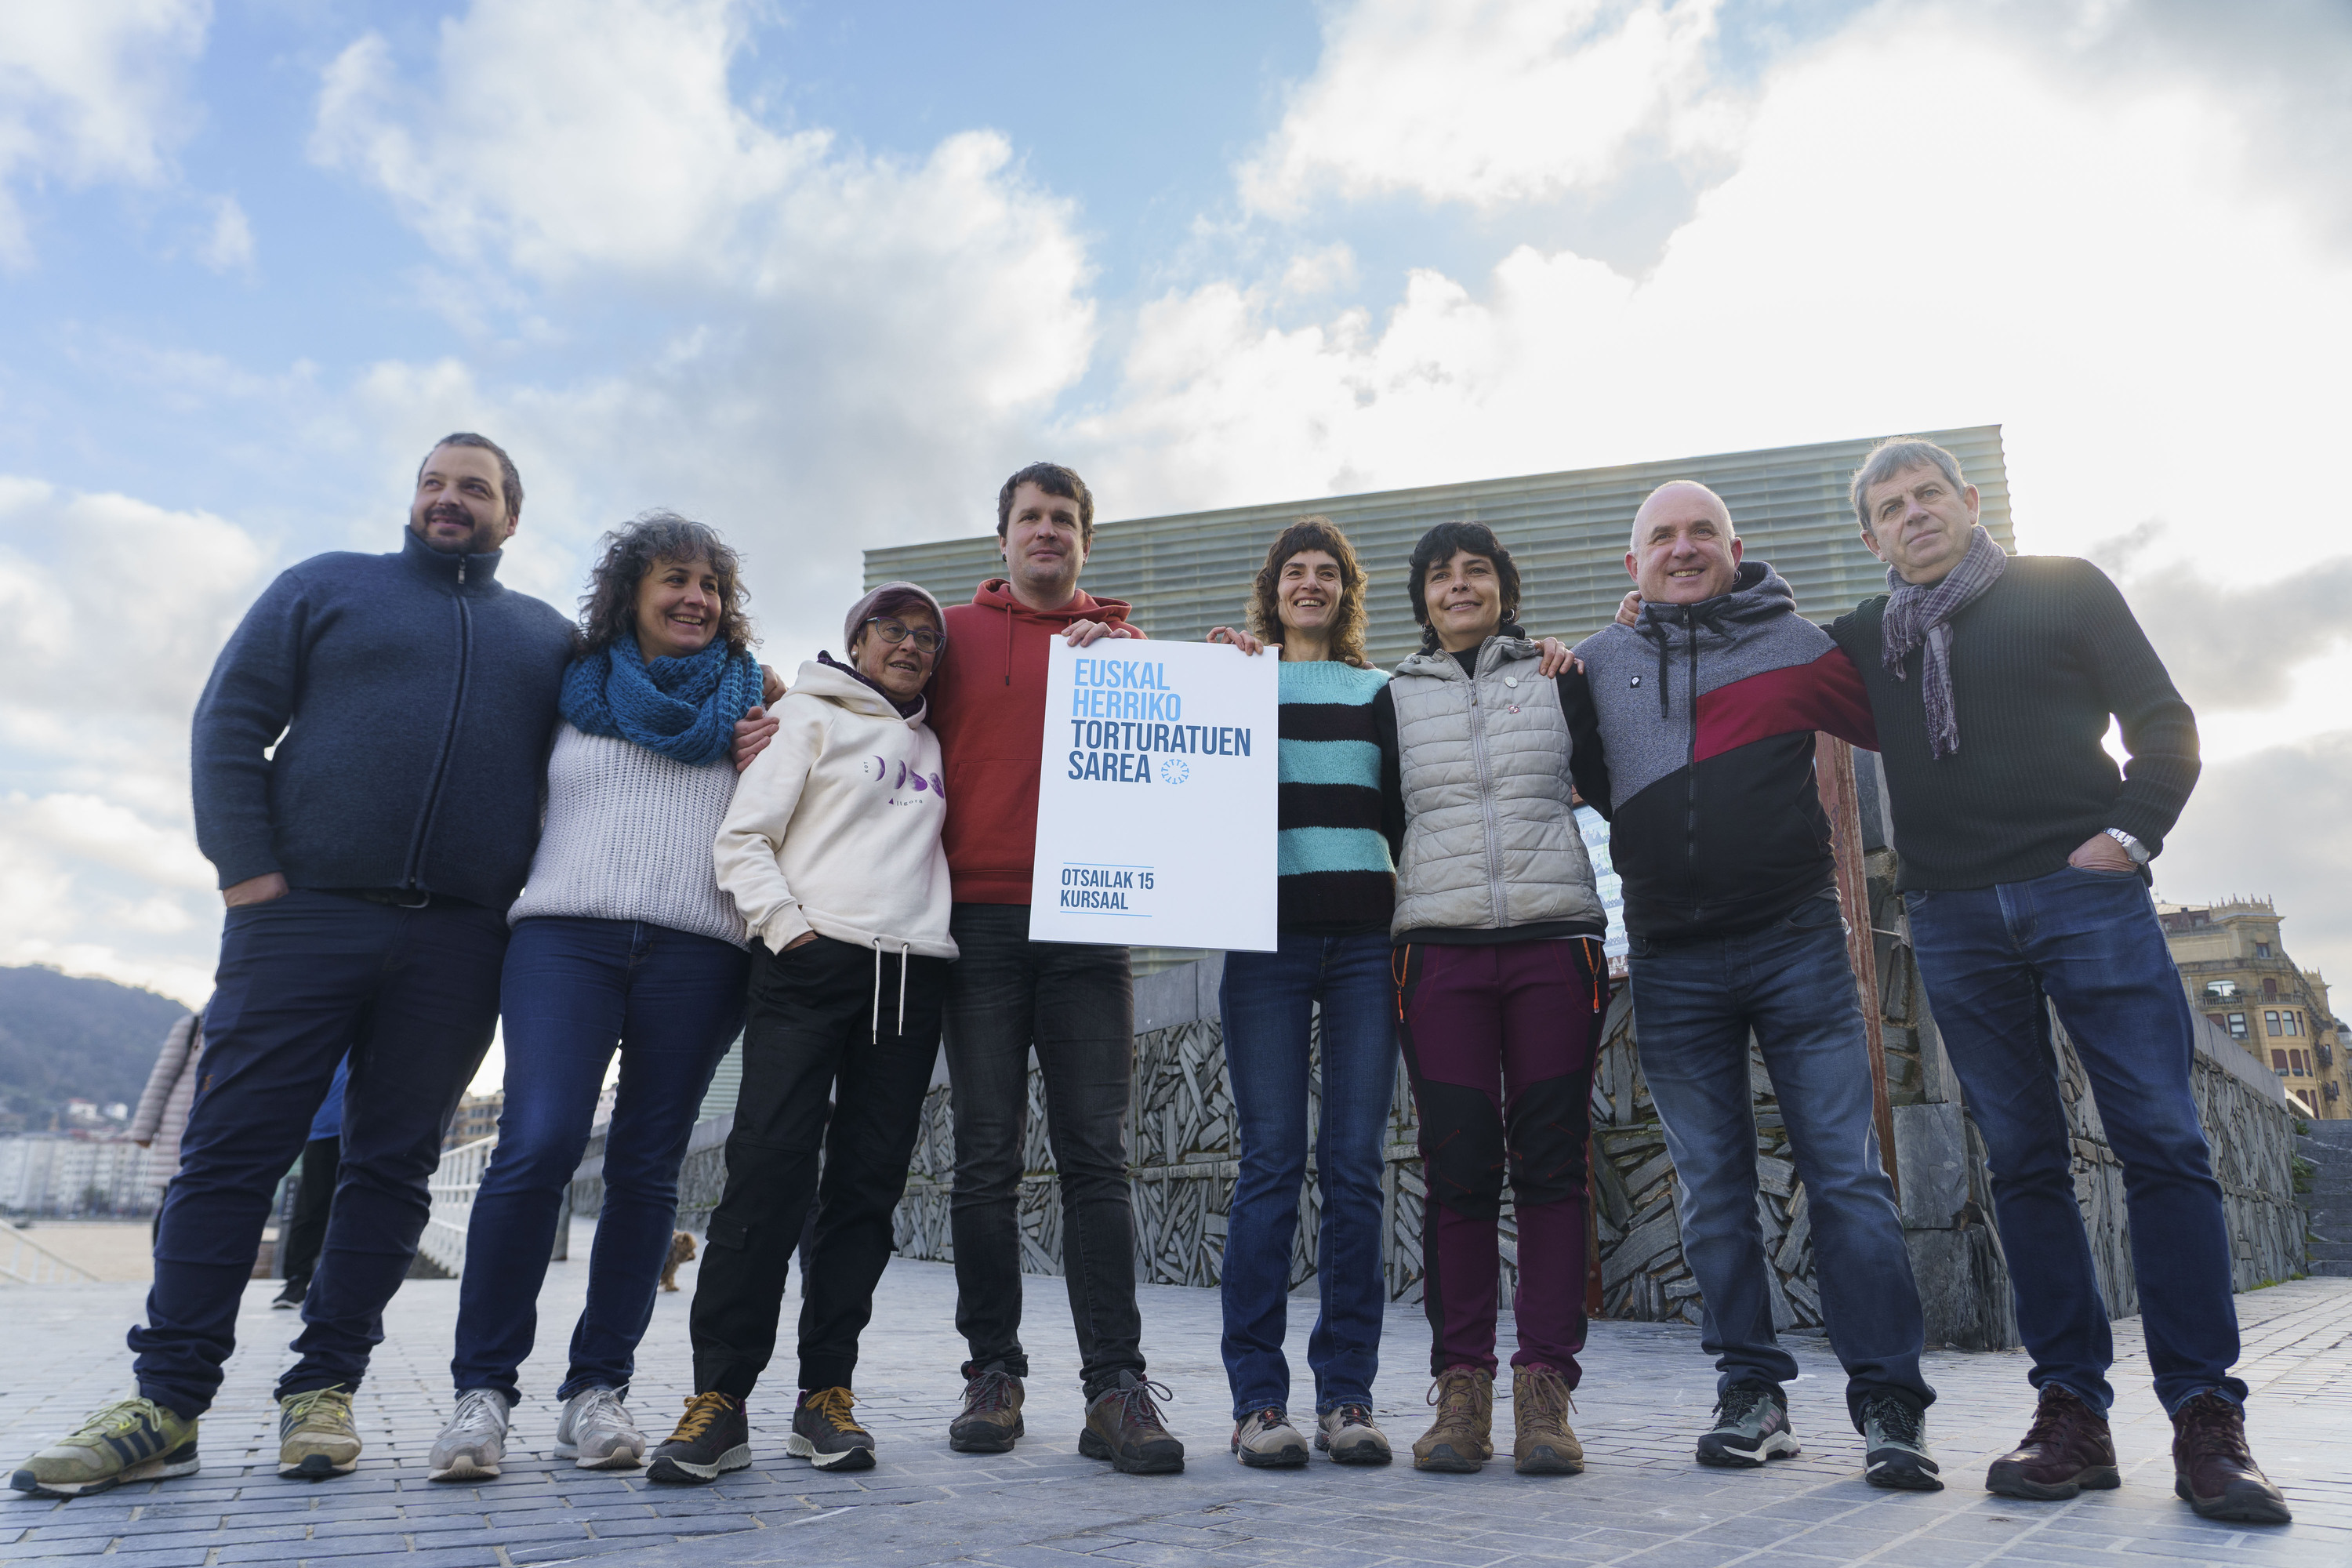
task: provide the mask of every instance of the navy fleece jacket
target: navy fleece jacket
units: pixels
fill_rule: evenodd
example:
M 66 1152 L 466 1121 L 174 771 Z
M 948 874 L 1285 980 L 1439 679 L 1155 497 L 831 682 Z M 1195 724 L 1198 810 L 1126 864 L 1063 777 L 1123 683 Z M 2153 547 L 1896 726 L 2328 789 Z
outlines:
M 444 555 L 407 532 L 397 554 L 322 553 L 284 571 L 255 604 L 219 656 L 193 721 L 193 787 L 198 843 L 226 887 L 277 870 L 297 888 L 421 889 L 503 910 L 520 891 L 536 847 L 544 768 L 571 639 L 571 625 L 553 606 L 496 583 L 499 554 Z

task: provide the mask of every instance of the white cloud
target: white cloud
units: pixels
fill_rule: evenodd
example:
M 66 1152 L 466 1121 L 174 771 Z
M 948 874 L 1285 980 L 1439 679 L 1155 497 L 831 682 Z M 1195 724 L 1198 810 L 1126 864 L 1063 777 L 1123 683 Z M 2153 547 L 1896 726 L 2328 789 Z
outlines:
M 209 0 L 81 0 L 47 4 L 21 0 L 0 7 L 0 262 L 22 266 L 32 253 L 24 218 L 10 187 L 51 176 L 76 185 L 113 180 L 137 185 L 160 185 L 168 174 L 168 152 L 185 133 L 192 116 L 183 94 L 186 69 L 201 51 L 211 15 Z
M 250 223 L 242 206 L 234 196 L 222 196 L 214 201 L 212 225 L 195 251 L 198 260 L 216 272 L 249 269 L 254 262 L 256 248 Z
M 1366 0 L 1327 16 L 1322 58 L 1313 77 L 1295 91 L 1278 130 L 1240 172 L 1241 198 L 1252 209 L 1281 216 L 1297 215 L 1322 190 L 1350 199 L 1404 193 L 1430 201 L 1492 208 L 1601 185 L 1622 173 L 1633 145 L 1654 142 L 1679 153 L 1713 148 L 1732 133 L 1738 116 L 1734 100 L 1709 93 L 1706 50 L 1715 36 L 1720 0 Z
M 75 493 L 24 478 L 0 477 L 0 664 L 11 676 L 0 697 L 0 753 L 11 781 L 38 781 L 0 795 L 0 963 L 47 963 L 163 990 L 194 1004 L 204 997 L 220 909 L 211 868 L 195 847 L 188 795 L 188 719 L 219 647 L 259 585 L 268 554 L 263 544 L 226 521 L 206 513 L 173 511 L 120 495 Z
M 313 155 L 374 184 L 458 275 L 434 284 L 479 321 L 610 307 L 676 324 L 661 342 L 602 372 L 541 379 L 486 370 L 491 356 L 376 364 L 356 399 L 398 457 L 458 424 L 486 430 L 514 450 L 531 490 L 516 579 L 562 604 L 577 592 L 578 552 L 596 531 L 652 504 L 677 507 L 720 525 L 748 552 L 754 594 L 787 662 L 809 653 L 856 586 L 861 544 L 980 527 L 1002 472 L 1032 455 L 1031 434 L 1087 366 L 1096 330 L 1085 256 L 1067 205 L 1028 183 L 1001 134 L 959 132 L 913 161 L 867 155 L 820 132 L 772 130 L 729 96 L 728 66 L 742 45 L 741 7 L 715 0 L 599 0 L 591 7 L 531 0 L 482 0 L 442 27 L 430 71 L 405 78 L 381 37 L 357 41 L 325 73 Z

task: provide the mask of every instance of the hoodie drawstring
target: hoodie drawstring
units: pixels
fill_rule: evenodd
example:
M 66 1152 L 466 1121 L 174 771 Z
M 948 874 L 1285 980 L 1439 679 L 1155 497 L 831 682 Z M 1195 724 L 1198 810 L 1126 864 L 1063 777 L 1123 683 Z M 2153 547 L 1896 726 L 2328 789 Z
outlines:
M 879 998 L 882 983 L 884 954 L 881 937 L 870 938 L 875 956 L 874 985 L 870 1031 L 870 1041 L 878 1047 Z M 903 1037 L 905 1012 L 911 943 L 902 942 L 900 955 L 900 981 L 898 989 L 897 1019 L 894 1038 Z
M 1662 720 L 1669 718 L 1669 654 L 1667 646 L 1668 633 L 1663 620 L 1653 617 L 1657 635 L 1655 640 L 1657 651 L 1657 683 Z
M 1013 637 L 1015 616 L 1013 605 L 1009 600 L 1005 605 L 1006 616 L 1005 658 L 1003 683 L 1008 689 L 1011 684 L 1011 666 L 1013 658 Z

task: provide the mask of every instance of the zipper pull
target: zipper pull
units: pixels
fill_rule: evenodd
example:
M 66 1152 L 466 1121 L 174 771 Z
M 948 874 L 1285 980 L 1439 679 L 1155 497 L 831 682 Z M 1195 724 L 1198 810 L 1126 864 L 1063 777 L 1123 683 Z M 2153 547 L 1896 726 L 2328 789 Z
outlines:
M 461 554 L 458 561 L 457 578 L 458 584 L 462 585 L 466 579 L 466 557 Z

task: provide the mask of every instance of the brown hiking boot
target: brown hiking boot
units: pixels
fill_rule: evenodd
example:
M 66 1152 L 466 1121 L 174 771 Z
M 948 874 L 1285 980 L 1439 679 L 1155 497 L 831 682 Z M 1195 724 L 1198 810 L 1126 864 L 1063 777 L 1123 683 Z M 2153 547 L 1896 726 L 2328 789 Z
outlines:
M 1574 1402 L 1565 1375 L 1547 1365 L 1532 1364 L 1514 1370 L 1513 1391 L 1516 1430 L 1515 1470 L 1521 1475 L 1574 1475 L 1583 1472 L 1583 1451 L 1567 1419 Z
M 1476 1473 L 1494 1452 L 1491 1437 L 1494 1395 L 1492 1375 L 1483 1369 L 1463 1364 L 1446 1368 L 1434 1380 L 1426 1401 L 1438 1408 L 1432 1426 L 1413 1445 L 1415 1468 L 1453 1473 Z
M 962 1411 L 950 1426 L 950 1447 L 956 1452 L 1007 1453 L 1026 1429 L 1021 1414 L 1024 1392 L 1021 1379 L 1002 1370 L 977 1371 L 969 1362 L 961 1368 L 967 1379 Z
M 1184 1461 L 1183 1445 L 1164 1428 L 1151 1396 L 1171 1397 L 1170 1391 L 1130 1372 L 1120 1373 L 1117 1384 L 1089 1402 L 1078 1445 L 1081 1456 L 1110 1461 L 1122 1473 L 1143 1475 L 1181 1472 Z
M 2243 1523 L 2281 1524 L 2291 1522 L 2292 1516 L 2280 1489 L 2254 1465 L 2245 1436 L 2243 1409 L 2219 1394 L 2206 1393 L 2189 1399 L 2174 1415 L 2176 1491 L 2201 1517 Z
M 2054 1382 L 2042 1388 L 2036 1415 L 2020 1447 L 1991 1463 L 1985 1483 L 1989 1491 L 2032 1500 L 2063 1500 L 2074 1498 L 2083 1489 L 2108 1489 L 2121 1485 L 2108 1421 L 2072 1390 Z

